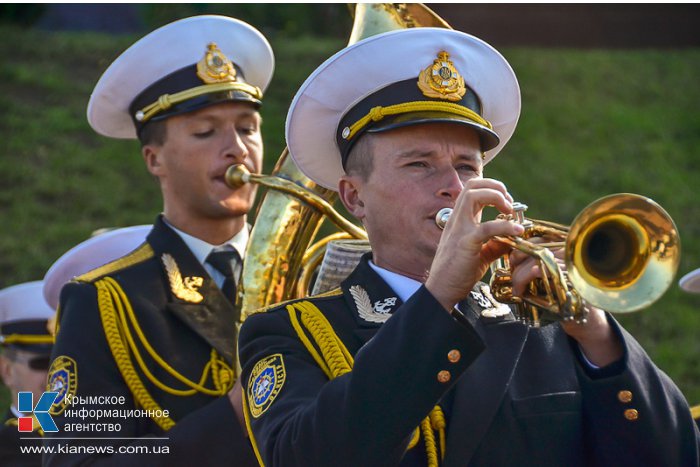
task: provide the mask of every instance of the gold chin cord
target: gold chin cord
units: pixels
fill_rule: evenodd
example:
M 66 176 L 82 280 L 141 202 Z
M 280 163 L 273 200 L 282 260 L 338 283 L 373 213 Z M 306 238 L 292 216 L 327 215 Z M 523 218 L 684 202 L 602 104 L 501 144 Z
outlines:
M 513 297 L 512 271 L 507 254 L 491 264 L 491 287 L 494 297 L 501 302 L 517 304 L 517 318 L 534 327 L 560 320 L 586 322 L 587 304 L 614 313 L 633 312 L 649 306 L 661 296 L 672 283 L 680 262 L 680 241 L 676 226 L 671 218 L 657 203 L 643 196 L 623 193 L 606 196 L 592 203 L 579 213 L 570 227 L 550 222 L 526 218 L 524 214 L 527 206 L 520 203 L 513 203 L 514 214 L 498 216 L 519 223 L 526 229 L 522 237 L 497 236 L 493 239 L 538 259 L 543 277 L 532 282 L 523 297 Z M 436 215 L 436 223 L 443 229 L 451 213 L 451 208 L 445 208 Z M 566 271 L 560 268 L 553 251 L 563 248 Z

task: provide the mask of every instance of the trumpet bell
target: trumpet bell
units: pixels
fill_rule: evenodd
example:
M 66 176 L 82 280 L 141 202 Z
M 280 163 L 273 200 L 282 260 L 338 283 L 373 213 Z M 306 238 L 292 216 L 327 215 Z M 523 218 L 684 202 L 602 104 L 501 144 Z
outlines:
M 580 296 L 592 305 L 613 312 L 622 313 L 635 311 L 648 306 L 658 299 L 672 283 L 680 262 L 680 240 L 676 226 L 667 212 L 651 199 L 639 195 L 623 193 L 604 197 L 587 206 L 575 219 L 567 237 L 565 257 L 569 280 Z

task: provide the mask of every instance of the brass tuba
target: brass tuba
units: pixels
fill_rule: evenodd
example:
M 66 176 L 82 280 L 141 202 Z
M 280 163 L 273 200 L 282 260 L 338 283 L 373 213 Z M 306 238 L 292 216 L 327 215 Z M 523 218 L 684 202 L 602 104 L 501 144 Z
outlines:
M 238 300 L 241 305 L 240 324 L 253 312 L 265 306 L 305 294 L 314 266 L 318 264 L 326 243 L 335 238 L 366 238 L 364 231 L 345 220 L 331 208 L 336 196 L 334 192 L 319 186 L 303 175 L 295 165 L 285 148 L 270 176 L 246 174 L 234 168 L 229 169 L 226 182 L 235 187 L 248 182 L 263 184 L 270 188 L 260 203 L 246 254 L 240 283 Z M 425 26 L 450 28 L 448 24 L 423 4 L 401 4 L 381 3 L 377 4 L 357 4 L 350 8 L 354 15 L 354 23 L 349 41 L 349 45 L 369 36 L 398 29 Z M 335 220 L 346 233 L 341 233 L 325 239 L 310 247 L 311 243 L 318 232 L 325 215 Z
M 501 302 L 517 304 L 518 319 L 534 327 L 558 320 L 586 321 L 586 303 L 617 314 L 639 310 L 652 304 L 666 291 L 672 282 L 680 262 L 680 239 L 674 221 L 660 206 L 649 198 L 632 194 L 617 194 L 604 197 L 592 203 L 578 214 L 570 227 L 546 221 L 529 219 L 523 215 L 528 206 L 521 203 L 513 203 L 514 214 L 500 217 L 520 223 L 526 229 L 522 237 L 497 236 L 493 239 L 538 259 L 543 278 L 533 282 L 524 297 L 513 297 L 511 271 L 507 255 L 492 264 L 491 286 L 494 297 Z M 449 218 L 452 208 L 445 208 L 436 215 L 436 223 L 443 229 Z M 561 271 L 552 250 L 563 247 L 567 272 Z M 532 238 L 540 238 L 542 242 L 531 242 Z

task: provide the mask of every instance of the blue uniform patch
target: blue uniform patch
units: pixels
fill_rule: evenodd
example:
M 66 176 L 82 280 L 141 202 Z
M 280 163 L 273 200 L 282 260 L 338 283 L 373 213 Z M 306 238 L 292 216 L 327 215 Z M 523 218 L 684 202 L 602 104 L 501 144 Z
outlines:
M 282 354 L 274 354 L 259 361 L 253 368 L 248 384 L 248 401 L 251 414 L 256 419 L 267 410 L 281 390 L 286 378 L 286 374 Z
M 47 391 L 59 393 L 49 411 L 50 415 L 60 415 L 65 409 L 67 405 L 67 395 L 75 396 L 77 388 L 77 365 L 75 361 L 69 357 L 65 356 L 59 356 L 53 362 L 49 370 L 48 376 Z

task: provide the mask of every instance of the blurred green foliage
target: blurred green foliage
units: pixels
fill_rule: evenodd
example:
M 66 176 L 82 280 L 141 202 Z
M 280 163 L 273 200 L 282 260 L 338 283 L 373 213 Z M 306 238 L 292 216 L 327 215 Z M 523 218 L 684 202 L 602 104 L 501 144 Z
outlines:
M 0 23 L 22 25 L 30 25 L 39 19 L 46 9 L 46 5 L 42 4 L 24 3 L 0 3 Z
M 140 5 L 141 15 L 149 30 L 163 25 L 180 18 L 196 15 L 209 14 L 219 14 L 231 16 L 255 25 L 269 38 L 273 38 L 277 33 L 288 37 L 310 35 L 328 37 L 335 37 L 343 39 L 348 37 L 352 23 L 348 8 L 345 4 L 299 3 L 223 3 L 216 4 L 188 3 L 178 4 L 146 4 Z
M 514 197 L 530 206 L 530 216 L 569 223 L 586 204 L 608 193 L 631 192 L 648 195 L 664 206 L 676 221 L 684 244 L 680 274 L 700 266 L 700 206 L 696 192 L 700 179 L 700 114 L 696 109 L 700 96 L 700 50 L 580 50 L 515 48 L 502 51 L 517 73 L 522 89 L 522 115 L 515 135 L 501 155 L 487 167 L 487 175 L 505 181 Z M 0 108 L 0 173 L 4 174 L 0 197 L 0 287 L 40 278 L 57 257 L 101 227 L 151 223 L 162 207 L 158 187 L 144 169 L 137 142 L 112 140 L 96 135 L 85 121 L 85 109 L 92 87 L 111 61 L 137 38 L 90 33 L 47 33 L 0 25 Z M 349 23 L 323 22 L 324 14 L 309 7 L 309 17 L 293 22 L 269 16 L 260 5 L 220 5 L 235 10 L 199 11 L 199 5 L 182 5 L 161 10 L 157 4 L 142 7 L 150 25 L 156 26 L 192 13 L 227 12 L 248 20 L 269 34 L 277 58 L 276 72 L 263 106 L 266 171 L 270 170 L 284 146 L 283 133 L 286 110 L 297 88 L 311 71 L 344 44 Z M 629 331 L 636 336 L 659 366 L 678 383 L 692 404 L 700 404 L 700 338 L 700 296 L 685 295 L 675 285 L 649 311 L 619 318 Z M 315 23 L 327 33 L 325 37 L 307 35 Z

